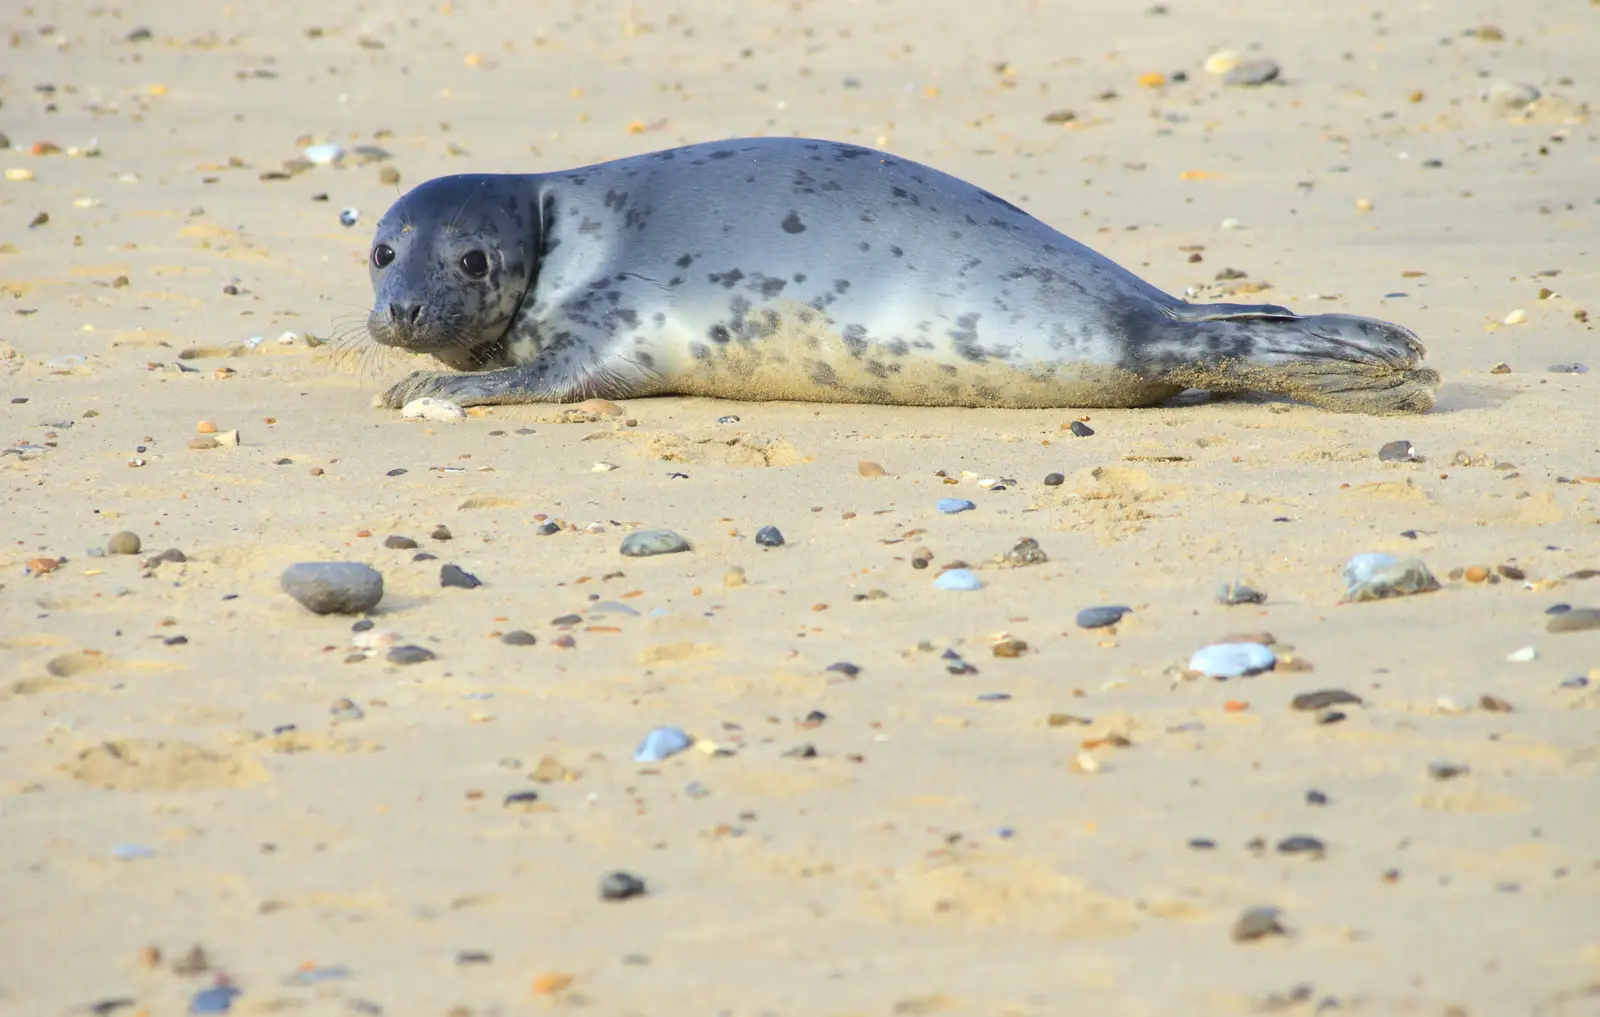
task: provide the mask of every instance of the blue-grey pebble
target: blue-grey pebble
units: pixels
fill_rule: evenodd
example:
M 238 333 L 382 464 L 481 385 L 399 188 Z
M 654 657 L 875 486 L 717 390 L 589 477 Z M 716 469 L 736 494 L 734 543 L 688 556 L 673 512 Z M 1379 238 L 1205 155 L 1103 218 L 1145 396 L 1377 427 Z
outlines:
M 755 540 L 758 545 L 769 547 L 780 547 L 785 545 L 785 539 L 777 527 L 769 525 L 760 528 L 755 535 Z
M 645 763 L 653 763 L 662 761 L 691 747 L 692 741 L 685 731 L 677 727 L 663 726 L 652 730 L 638 746 L 633 756 L 634 762 Z
M 938 500 L 937 507 L 938 511 L 945 514 L 955 514 L 975 509 L 975 503 L 967 499 L 951 498 L 946 498 Z
M 190 1000 L 189 1014 L 212 1014 L 225 1013 L 229 1011 L 235 998 L 242 994 L 240 989 L 230 985 L 218 985 L 197 992 Z
M 691 550 L 690 543 L 669 528 L 634 532 L 625 537 L 621 546 L 621 554 L 625 556 L 641 557 L 684 552 Z
M 352 614 L 364 612 L 376 606 L 383 596 L 383 577 L 378 571 L 365 564 L 353 562 L 305 562 L 289 566 L 282 574 L 280 584 L 283 591 L 309 610 L 318 614 Z
M 1105 627 L 1117 624 L 1125 614 L 1131 612 L 1131 608 L 1119 605 L 1089 607 L 1081 610 L 1076 615 L 1076 624 L 1080 627 L 1087 629 Z
M 933 584 L 937 589 L 953 591 L 969 591 L 976 590 L 982 587 L 982 582 L 975 573 L 967 569 L 949 569 L 939 575 Z

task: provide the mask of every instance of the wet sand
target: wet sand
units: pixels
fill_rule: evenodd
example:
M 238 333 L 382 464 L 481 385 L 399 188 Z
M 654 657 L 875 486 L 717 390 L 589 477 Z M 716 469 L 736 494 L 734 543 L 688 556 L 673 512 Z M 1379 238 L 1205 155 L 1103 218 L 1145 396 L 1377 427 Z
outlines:
M 1600 1012 L 1600 826 L 1595 799 L 1600 631 L 1548 632 L 1552 605 L 1599 605 L 1600 543 L 1599 369 L 1595 353 L 1600 223 L 1592 50 L 1600 7 L 1555 2 L 1302 9 L 1268 2 L 1077 5 L 912 3 L 414 5 L 409 11 L 293 2 L 228 8 L 182 0 L 145 13 L 42 3 L 14 16 L 3 84 L 0 202 L 3 574 L 0 578 L 0 1012 L 172 1014 L 228 983 L 233 1013 L 522 1014 L 569 1007 L 597 1014 L 1222 1014 L 1284 1012 L 1573 1015 Z M 497 408 L 451 424 L 404 421 L 368 400 L 417 364 L 361 346 L 370 227 L 399 191 L 444 172 L 551 170 L 698 140 L 795 133 L 877 146 L 978 182 L 1168 289 L 1375 315 L 1416 329 L 1446 381 L 1434 412 L 1404 419 L 1343 416 L 1271 399 L 1204 399 L 1144 410 L 994 411 L 648 399 L 601 418 L 550 407 Z M 277 587 L 286 565 L 355 560 L 382 570 L 387 592 L 370 620 L 437 657 L 404 667 L 358 649 L 349 617 L 311 615 Z M 1371 550 L 1425 560 L 1443 589 L 1400 599 L 1342 604 L 1344 562 Z M 1277 670 L 1224 682 L 1183 674 L 1193 651 L 1238 633 L 1272 640 Z M 1279 82 L 1228 87 L 1202 63 L 1223 48 L 1281 64 Z M 683 727 L 700 745 L 657 765 L 633 762 L 634 747 L 660 725 Z M 693 550 L 645 559 L 618 554 L 632 528 L 672 528 Z M 1283 934 L 1236 943 L 1234 920 L 1257 905 L 1280 908 Z M 1289 703 L 1324 688 L 1360 696 L 1337 723 Z M 1495 80 L 1536 85 L 1542 98 L 1521 110 L 1481 98 Z M 617 869 L 645 880 L 645 896 L 602 903 L 598 882 Z M 1218 605 L 1217 586 L 1238 578 L 1269 595 L 1264 605 Z M 1133 608 L 1113 629 L 1081 629 L 1076 612 L 1100 604 Z M 934 577 L 959 560 L 984 583 L 969 593 L 934 589 Z M 350 152 L 341 166 L 285 166 L 322 141 Z M 1050 560 L 1012 569 L 993 560 L 1028 536 Z M 189 448 L 202 419 L 241 436 L 237 447 Z M 122 529 L 142 538 L 139 555 L 90 555 Z M 447 562 L 483 580 L 476 590 L 440 588 Z M 1421 462 L 1379 460 L 1392 440 L 1412 441 Z M 1317 838 L 1323 851 L 1280 852 L 1292 837 Z

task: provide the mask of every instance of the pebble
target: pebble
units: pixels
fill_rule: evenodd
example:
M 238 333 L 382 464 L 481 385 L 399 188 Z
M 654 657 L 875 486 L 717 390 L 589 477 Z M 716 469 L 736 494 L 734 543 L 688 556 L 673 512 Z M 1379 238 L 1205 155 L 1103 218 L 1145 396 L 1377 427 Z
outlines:
M 643 895 L 647 892 L 646 884 L 638 877 L 623 871 L 615 871 L 604 876 L 599 883 L 599 895 L 603 901 L 620 901 Z
M 1053 472 L 1046 475 L 1043 480 L 1044 485 L 1052 487 L 1062 485 L 1065 480 L 1064 474 L 1057 472 Z
M 829 665 L 824 671 L 842 674 L 849 678 L 856 678 L 861 672 L 861 667 L 851 662 L 840 661 Z
M 515 646 L 532 646 L 537 644 L 537 639 L 535 635 L 527 631 L 518 629 L 503 633 L 500 637 L 500 642 L 506 645 Z
M 1432 779 L 1441 781 L 1453 779 L 1467 774 L 1471 771 L 1467 765 L 1445 762 L 1429 763 L 1428 774 Z
M 1534 85 L 1495 79 L 1481 94 L 1483 99 L 1496 111 L 1504 114 L 1519 111 L 1530 105 L 1541 97 L 1541 90 Z
M 344 149 L 338 144 L 329 143 L 311 145 L 302 149 L 301 154 L 305 159 L 315 165 L 331 165 L 342 159 L 345 153 Z
M 400 535 L 391 535 L 386 537 L 383 543 L 384 547 L 392 549 L 416 549 L 419 545 L 414 539 Z
M 1378 457 L 1381 461 L 1392 462 L 1422 462 L 1422 457 L 1417 454 L 1412 443 L 1407 440 L 1396 440 L 1383 444 L 1378 453 Z
M 1230 606 L 1264 603 L 1268 596 L 1264 593 L 1236 581 L 1223 584 L 1219 589 L 1216 599 L 1219 603 Z
M 1575 608 L 1551 616 L 1546 626 L 1547 631 L 1553 633 L 1573 632 L 1600 629 L 1600 609 L 1587 607 Z
M 983 584 L 977 575 L 970 570 L 957 568 L 944 571 L 934 581 L 934 587 L 941 590 L 962 591 L 973 591 L 981 588 Z
M 338 721 L 357 721 L 363 719 L 365 715 L 363 710 L 349 698 L 341 697 L 333 702 L 328 712 Z
M 1276 849 L 1279 853 L 1292 855 L 1301 854 L 1320 859 L 1326 852 L 1326 846 L 1320 839 L 1313 837 L 1300 835 L 1286 838 L 1278 842 Z
M 636 763 L 651 763 L 660 762 L 691 747 L 694 741 L 679 727 L 658 727 L 650 732 L 635 750 L 633 758 Z
M 466 413 L 462 407 L 455 403 L 433 397 L 423 397 L 409 401 L 402 407 L 401 416 L 405 419 L 420 419 L 440 422 L 465 419 Z
M 1256 906 L 1247 909 L 1237 918 L 1231 929 L 1231 937 L 1236 942 L 1249 942 L 1259 940 L 1270 936 L 1283 935 L 1286 931 L 1281 923 L 1282 911 L 1278 908 L 1270 906 Z
M 1523 647 L 1511 652 L 1506 658 L 1508 662 L 1522 663 L 1531 662 L 1538 658 L 1538 653 L 1535 647 L 1528 646 Z
M 860 461 L 857 468 L 860 476 L 868 478 L 873 478 L 886 476 L 886 471 L 882 465 L 876 462 L 870 461 Z
M 1223 75 L 1224 84 L 1229 85 L 1249 87 L 1261 85 L 1277 79 L 1281 72 L 1280 66 L 1272 59 L 1260 58 L 1243 61 L 1226 71 Z
M 1360 705 L 1364 702 L 1359 696 L 1342 689 L 1325 689 L 1296 695 L 1290 702 L 1291 708 L 1298 711 L 1318 711 L 1340 705 Z
M 183 563 L 187 561 L 186 555 L 181 550 L 174 548 L 169 548 L 152 557 L 145 559 L 140 566 L 147 569 L 156 567 L 163 563 Z
M 1359 554 L 1350 559 L 1344 567 L 1342 574 L 1346 586 L 1351 587 L 1368 581 L 1375 575 L 1397 564 L 1398 560 L 1392 555 L 1374 552 Z
M 356 207 L 344 207 L 339 214 L 339 220 L 341 224 L 347 227 L 353 227 L 359 221 L 361 213 Z
M 1586 364 L 1579 362 L 1570 362 L 1551 365 L 1547 368 L 1549 373 L 1566 374 L 1583 374 L 1588 373 L 1589 369 Z
M 1131 607 L 1117 605 L 1115 606 L 1100 606 L 1085 608 L 1079 611 L 1076 616 L 1076 623 L 1080 628 L 1091 629 L 1105 627 L 1119 623 L 1124 614 L 1131 612 Z
M 439 524 L 430 532 L 430 539 L 437 541 L 447 541 L 454 538 L 451 532 L 444 524 Z
M 1325 793 L 1319 790 L 1314 789 L 1306 791 L 1305 800 L 1308 805 L 1319 806 L 1326 806 L 1329 802 L 1329 798 Z
M 1439 582 L 1420 559 L 1414 558 L 1396 561 L 1392 556 L 1380 554 L 1365 554 L 1353 559 L 1345 566 L 1344 574 L 1347 586 L 1346 598 L 1351 601 L 1362 602 L 1434 591 L 1440 588 Z M 1372 563 L 1386 558 L 1389 563 L 1381 567 L 1372 567 Z M 1352 574 L 1363 576 L 1359 581 L 1351 582 Z M 1364 560 L 1368 567 L 1358 567 L 1358 562 Z
M 736 415 L 726 415 L 717 418 L 716 421 L 719 424 L 734 424 L 739 423 L 741 418 Z
M 1003 560 L 1008 564 L 1019 567 L 1046 563 L 1049 559 L 1035 538 L 1023 538 L 1003 555 Z
M 938 500 L 937 507 L 938 511 L 945 514 L 956 514 L 975 509 L 976 504 L 966 499 L 950 498 Z
M 474 589 L 482 585 L 481 580 L 453 564 L 446 564 L 441 567 L 440 574 L 440 586 L 446 588 Z
M 767 547 L 782 547 L 787 542 L 777 527 L 769 525 L 760 528 L 755 535 L 756 544 Z
M 1078 437 L 1087 437 L 1092 436 L 1096 433 L 1089 426 L 1081 421 L 1073 420 L 1069 425 L 1069 429 L 1072 434 Z
M 525 808 L 538 804 L 539 796 L 536 791 L 528 790 L 522 790 L 509 793 L 503 798 L 502 808 Z
M 424 647 L 413 645 L 403 645 L 391 648 L 386 655 L 386 659 L 391 663 L 399 665 L 407 665 L 425 662 L 436 659 L 436 654 Z
M 1255 674 L 1272 669 L 1276 666 L 1277 658 L 1269 648 L 1259 643 L 1240 642 L 1211 645 L 1200 649 L 1191 656 L 1188 669 L 1213 678 L 1236 678 Z
M 640 557 L 685 552 L 691 550 L 690 543 L 669 528 L 634 532 L 622 540 L 620 551 L 623 556 Z
M 106 549 L 110 554 L 130 555 L 139 553 L 142 547 L 141 539 L 134 533 L 130 531 L 120 531 L 109 538 Z
M 234 1000 L 243 992 L 232 985 L 218 985 L 198 992 L 191 998 L 188 1013 L 193 1014 L 210 1014 L 225 1013 L 230 1010 Z
M 280 581 L 282 590 L 309 610 L 318 614 L 342 613 L 354 614 L 371 610 L 383 597 L 383 577 L 378 571 L 364 564 L 352 562 L 306 562 L 292 565 L 283 572 Z
M 1523 323 L 1527 321 L 1528 315 L 1525 309 L 1518 308 L 1513 310 L 1506 315 L 1503 320 L 1504 324 L 1509 326 Z

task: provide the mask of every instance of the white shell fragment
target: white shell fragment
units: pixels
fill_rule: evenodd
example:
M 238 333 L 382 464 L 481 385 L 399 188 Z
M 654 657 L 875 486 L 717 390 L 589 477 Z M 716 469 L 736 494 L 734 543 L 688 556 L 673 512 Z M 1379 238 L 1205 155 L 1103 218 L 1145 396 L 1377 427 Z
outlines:
M 403 419 L 419 419 L 433 421 L 453 421 L 462 419 L 467 415 L 461 406 L 448 401 L 432 397 L 422 397 L 406 403 L 400 412 Z

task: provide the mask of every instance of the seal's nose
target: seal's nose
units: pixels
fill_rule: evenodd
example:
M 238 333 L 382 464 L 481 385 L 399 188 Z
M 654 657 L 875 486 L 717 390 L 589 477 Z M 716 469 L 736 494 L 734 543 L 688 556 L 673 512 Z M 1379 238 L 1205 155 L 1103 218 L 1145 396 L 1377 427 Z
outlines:
M 419 321 L 422 311 L 422 303 L 418 301 L 395 301 L 390 303 L 389 310 L 391 321 L 398 325 L 415 326 Z

